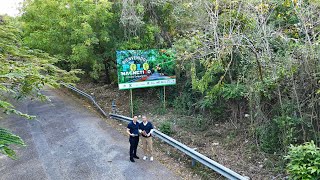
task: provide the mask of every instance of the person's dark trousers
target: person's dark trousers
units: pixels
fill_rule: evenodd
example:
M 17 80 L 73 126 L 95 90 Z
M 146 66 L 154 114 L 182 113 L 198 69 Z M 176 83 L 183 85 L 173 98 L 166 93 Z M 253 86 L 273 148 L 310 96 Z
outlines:
M 137 148 L 139 140 L 139 139 L 138 135 L 137 137 L 131 137 L 129 138 L 130 146 L 130 153 L 129 151 L 130 156 L 130 160 L 131 160 L 135 157 L 137 157 Z

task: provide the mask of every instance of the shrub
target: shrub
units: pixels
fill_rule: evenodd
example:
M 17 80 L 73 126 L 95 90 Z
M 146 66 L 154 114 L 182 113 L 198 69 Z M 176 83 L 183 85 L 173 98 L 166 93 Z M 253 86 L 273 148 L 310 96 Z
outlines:
M 313 180 L 318 180 L 320 177 L 320 148 L 319 148 L 315 145 L 313 141 L 309 142 L 308 142 L 303 145 L 296 146 L 290 145 L 288 155 L 284 157 L 289 161 L 286 168 L 288 173 L 289 173 L 290 179 Z
M 277 125 L 273 122 L 270 122 L 270 123 L 266 125 L 262 125 L 262 126 L 257 128 L 257 133 L 259 137 L 259 141 L 261 150 L 264 152 L 268 153 L 272 153 L 280 151 L 283 149 L 280 138 L 280 130 Z
M 134 99 L 133 102 L 133 110 L 134 114 L 140 114 L 144 112 L 141 112 L 142 108 L 141 109 L 142 100 L 138 99 Z
M 192 101 L 192 96 L 191 98 L 190 93 L 188 94 L 189 93 L 184 93 L 179 96 L 175 97 L 174 101 L 173 102 L 173 106 L 176 113 L 181 114 L 190 114 L 190 113 L 192 106 L 193 102 Z
M 173 134 L 172 125 L 172 123 L 168 121 L 165 121 L 161 123 L 159 127 L 160 131 L 165 134 L 169 135 Z
M 286 149 L 290 144 L 297 143 L 299 135 L 299 129 L 296 127 L 301 126 L 302 119 L 286 116 L 277 116 L 279 117 L 274 117 L 274 119 L 268 123 L 264 125 L 257 129 L 257 132 L 260 138 L 260 146 L 263 151 L 268 153 L 272 153 L 282 151 L 286 151 Z
M 152 113 L 155 114 L 160 115 L 164 115 L 166 112 L 166 110 L 163 106 L 163 104 L 159 104 L 161 105 L 156 106 L 152 109 Z

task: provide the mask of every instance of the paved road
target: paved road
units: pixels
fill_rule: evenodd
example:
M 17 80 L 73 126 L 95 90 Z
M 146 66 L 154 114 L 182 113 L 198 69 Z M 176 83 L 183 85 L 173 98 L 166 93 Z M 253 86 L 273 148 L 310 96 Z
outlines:
M 54 180 L 71 179 L 131 179 L 181 179 L 157 161 L 151 163 L 143 160 L 139 160 L 135 163 L 129 162 L 128 153 L 129 144 L 128 138 L 113 129 L 106 123 L 95 113 L 83 106 L 80 100 L 75 100 L 71 97 L 59 91 L 45 90 L 45 94 L 50 97 L 51 102 L 26 101 L 21 102 L 17 107 L 24 112 L 37 116 L 36 120 L 31 121 L 15 116 L 10 116 L 10 120 L 0 120 L 0 126 L 8 128 L 23 138 L 28 145 L 26 148 L 16 148 L 18 152 L 19 160 L 14 161 L 0 154 L 0 180 L 37 180 L 50 179 Z

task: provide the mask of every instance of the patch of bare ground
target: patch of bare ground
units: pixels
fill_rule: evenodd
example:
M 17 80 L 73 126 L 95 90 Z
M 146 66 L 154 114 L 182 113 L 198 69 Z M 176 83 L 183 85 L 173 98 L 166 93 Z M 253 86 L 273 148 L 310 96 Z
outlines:
M 159 108 L 159 98 L 154 91 L 146 89 L 134 90 L 134 100 L 139 100 L 138 103 L 139 114 L 146 114 L 153 123 L 158 128 L 161 123 L 168 121 L 172 123 L 173 132 L 170 136 L 190 147 L 195 148 L 201 153 L 219 163 L 242 175 L 250 177 L 250 179 L 284 179 L 285 177 L 281 168 L 278 155 L 272 155 L 261 152 L 257 147 L 254 139 L 250 138 L 248 126 L 241 124 L 237 124 L 229 122 L 219 122 L 208 124 L 206 128 L 199 129 L 195 123 L 189 123 L 195 121 L 196 117 L 179 115 L 174 112 L 174 107 L 169 107 L 164 115 L 160 115 L 155 108 Z M 155 143 L 155 158 L 185 179 L 226 179 L 218 174 L 198 163 L 195 167 L 191 167 L 191 158 L 166 144 L 156 140 Z M 107 112 L 111 112 L 111 102 L 115 100 L 119 114 L 129 116 L 130 114 L 130 109 L 129 107 L 130 99 L 129 91 L 120 91 L 116 85 L 103 85 L 88 83 L 78 85 L 77 87 L 94 96 L 100 106 Z M 111 121 L 107 118 L 107 122 L 122 133 L 125 134 L 125 130 L 126 124 L 118 121 Z

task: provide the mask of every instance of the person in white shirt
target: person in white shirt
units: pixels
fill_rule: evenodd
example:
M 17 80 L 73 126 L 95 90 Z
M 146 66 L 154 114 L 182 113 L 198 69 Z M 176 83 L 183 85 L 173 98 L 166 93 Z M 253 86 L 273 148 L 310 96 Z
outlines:
M 151 122 L 148 121 L 145 115 L 141 117 L 143 121 L 139 124 L 139 132 L 140 132 L 142 136 L 141 137 L 141 141 L 143 146 L 144 154 L 143 160 L 147 160 L 148 157 L 150 157 L 150 161 L 153 161 L 153 149 L 152 134 L 154 130 L 154 128 Z

